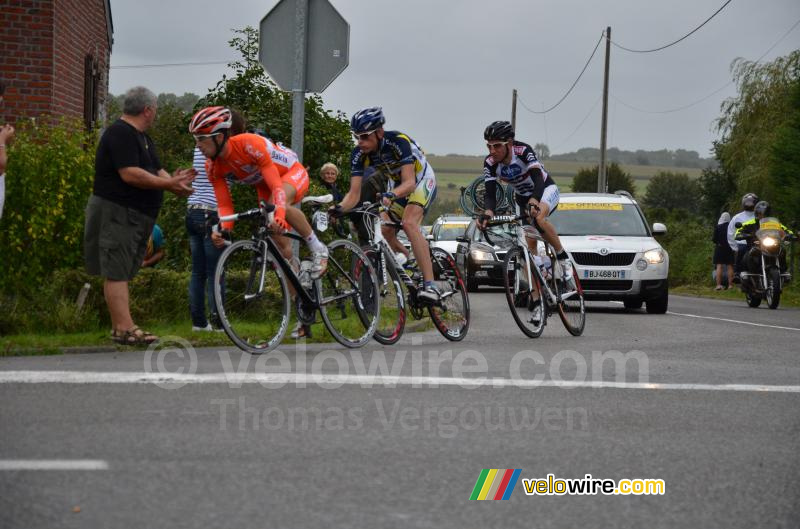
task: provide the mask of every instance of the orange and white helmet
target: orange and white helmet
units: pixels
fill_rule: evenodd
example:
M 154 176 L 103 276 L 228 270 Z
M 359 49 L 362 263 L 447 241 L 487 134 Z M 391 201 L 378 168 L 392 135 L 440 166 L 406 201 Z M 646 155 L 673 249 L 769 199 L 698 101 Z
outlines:
M 231 112 L 228 108 L 221 106 L 214 106 L 204 108 L 197 112 L 193 117 L 189 125 L 189 133 L 196 135 L 209 135 L 223 132 L 231 128 L 232 122 L 232 116 Z

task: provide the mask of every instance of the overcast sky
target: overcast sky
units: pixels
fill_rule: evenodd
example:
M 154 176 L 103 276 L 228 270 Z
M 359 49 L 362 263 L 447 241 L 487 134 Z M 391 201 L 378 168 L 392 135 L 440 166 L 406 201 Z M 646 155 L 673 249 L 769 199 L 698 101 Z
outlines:
M 364 106 L 382 105 L 389 128 L 407 132 L 429 153 L 484 154 L 482 131 L 491 120 L 510 119 L 512 89 L 518 89 L 517 138 L 532 144 L 546 142 L 553 153 L 569 152 L 581 147 L 599 147 L 605 42 L 601 44 L 581 80 L 566 100 L 545 116 L 529 113 L 553 106 L 573 84 L 606 27 L 611 25 L 613 42 L 630 49 L 652 49 L 681 38 L 720 8 L 726 0 L 446 0 L 330 0 L 350 25 L 350 66 L 321 94 L 327 108 L 351 114 Z M 736 94 L 732 84 L 688 109 L 655 115 L 631 109 L 655 112 L 675 109 L 699 101 L 731 82 L 730 65 L 737 56 L 756 61 L 800 20 L 800 3 L 796 0 L 735 0 L 697 32 L 676 45 L 655 53 L 632 53 L 611 46 L 608 145 L 628 150 L 689 149 L 709 157 L 721 101 Z M 229 60 L 237 56 L 227 44 L 234 28 L 255 27 L 276 2 L 271 0 L 111 0 L 114 30 L 109 90 L 116 95 L 139 83 L 157 92 L 205 94 L 227 70 L 225 65 L 119 69 L 114 66 Z M 800 25 L 763 57 L 766 62 L 800 47 Z

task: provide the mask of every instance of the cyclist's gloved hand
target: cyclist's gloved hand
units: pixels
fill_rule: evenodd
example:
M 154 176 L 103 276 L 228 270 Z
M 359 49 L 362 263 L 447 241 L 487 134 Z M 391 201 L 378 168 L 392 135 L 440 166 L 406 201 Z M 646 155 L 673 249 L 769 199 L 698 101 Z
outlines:
M 382 203 L 385 207 L 387 207 L 391 205 L 391 201 L 397 198 L 396 194 L 392 192 L 383 192 L 385 193 L 381 193 L 381 197 Z
M 336 204 L 338 205 L 333 206 L 328 209 L 328 215 L 333 218 L 338 218 L 343 216 L 344 214 L 343 208 L 342 208 L 341 204 Z
M 478 224 L 480 228 L 481 229 L 485 229 L 487 224 L 491 217 L 490 215 L 486 214 L 481 214 L 478 218 Z

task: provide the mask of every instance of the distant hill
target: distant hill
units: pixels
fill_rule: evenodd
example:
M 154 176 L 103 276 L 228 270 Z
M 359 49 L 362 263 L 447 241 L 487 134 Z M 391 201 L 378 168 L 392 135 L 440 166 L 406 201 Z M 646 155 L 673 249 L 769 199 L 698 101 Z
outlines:
M 607 161 L 632 166 L 649 166 L 702 169 L 717 166 L 717 161 L 713 158 L 701 158 L 697 152 L 681 149 L 673 151 L 665 149 L 656 151 L 647 151 L 643 150 L 627 151 L 612 147 L 607 150 Z M 550 160 L 573 162 L 579 162 L 586 165 L 600 164 L 600 151 L 596 148 L 582 148 L 577 151 L 568 153 L 553 155 L 548 155 L 548 152 L 543 153 L 536 149 L 537 154 L 545 161 Z M 438 158 L 444 158 L 452 160 L 464 160 L 474 158 L 484 158 L 467 155 L 449 154 Z
M 688 168 L 700 168 L 715 167 L 717 162 L 712 158 L 701 158 L 697 152 L 680 149 L 673 151 L 665 149 L 656 151 L 647 151 L 643 150 L 627 151 L 612 147 L 607 150 L 607 161 L 627 165 L 654 166 Z M 582 148 L 577 151 L 563 154 L 551 155 L 548 159 L 552 160 L 584 162 L 598 164 L 600 160 L 600 150 L 596 148 Z

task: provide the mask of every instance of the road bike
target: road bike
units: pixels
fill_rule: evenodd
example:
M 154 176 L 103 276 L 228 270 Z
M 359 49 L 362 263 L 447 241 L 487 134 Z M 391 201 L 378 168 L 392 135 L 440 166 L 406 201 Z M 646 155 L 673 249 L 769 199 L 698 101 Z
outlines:
M 402 336 L 409 312 L 416 319 L 421 319 L 426 309 L 438 331 L 449 340 L 458 342 L 466 336 L 469 326 L 470 317 L 469 300 L 463 279 L 452 256 L 443 249 L 429 246 L 435 284 L 442 293 L 437 303 L 429 303 L 419 298 L 418 293 L 423 287 L 423 279 L 418 269 L 405 269 L 382 235 L 381 226 L 388 226 L 394 229 L 401 229 L 401 224 L 381 218 L 386 209 L 380 202 L 372 203 L 367 202 L 352 212 L 363 214 L 370 240 L 364 251 L 376 268 L 378 287 L 378 299 L 380 303 L 380 321 L 375 331 L 374 340 L 386 345 L 395 344 Z
M 317 309 L 321 314 L 324 324 L 336 341 L 349 348 L 361 347 L 371 339 L 378 325 L 380 305 L 374 301 L 378 286 L 375 267 L 358 245 L 348 240 L 335 240 L 328 245 L 329 255 L 327 271 L 319 279 L 311 280 L 309 261 L 296 268 L 283 256 L 273 238 L 274 232 L 268 228 L 274 206 L 262 202 L 261 207 L 219 218 L 220 222 L 246 220 L 254 221 L 252 237 L 230 243 L 220 256 L 215 273 L 214 295 L 223 329 L 231 340 L 241 349 L 253 354 L 262 354 L 270 351 L 282 342 L 289 325 L 292 296 L 299 321 L 313 322 Z M 301 236 L 285 232 L 284 236 L 303 242 Z
M 542 334 L 548 317 L 557 311 L 567 331 L 574 336 L 582 335 L 585 325 L 585 304 L 582 287 L 574 267 L 571 278 L 564 278 L 553 247 L 532 226 L 523 226 L 526 216 L 497 216 L 487 221 L 489 225 L 513 224 L 515 228 L 513 231 L 515 244 L 508 251 L 504 260 L 504 286 L 507 302 L 515 321 L 524 334 L 532 338 L 538 338 Z M 542 247 L 544 251 L 536 255 L 530 250 L 526 238 L 536 240 L 537 248 Z M 486 241 L 494 245 L 501 236 L 485 230 Z

